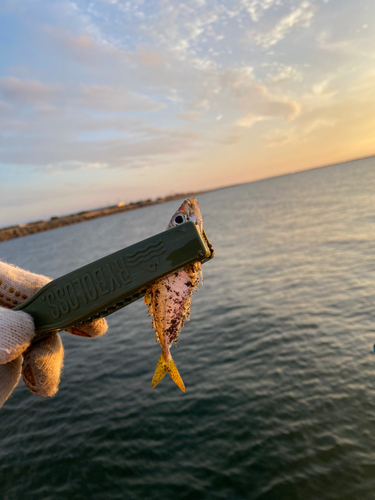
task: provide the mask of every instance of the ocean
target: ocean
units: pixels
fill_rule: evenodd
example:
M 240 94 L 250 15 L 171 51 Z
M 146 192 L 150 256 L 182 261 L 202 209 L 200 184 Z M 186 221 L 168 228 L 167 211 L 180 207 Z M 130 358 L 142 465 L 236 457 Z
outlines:
M 238 500 L 371 500 L 375 499 L 375 240 L 375 157 L 205 193 L 198 197 L 208 237 L 216 250 L 215 259 L 203 265 L 204 283 L 193 296 L 190 322 L 186 323 L 172 354 L 187 389 L 184 395 L 168 376 L 153 390 L 150 383 L 160 352 L 146 307 L 141 300 L 108 317 L 109 333 L 98 339 L 78 338 L 62 332 L 65 349 L 65 361 L 59 393 L 50 400 L 33 395 L 21 383 L 0 411 L 0 499 L 9 500 L 219 499 Z M 165 229 L 179 202 L 170 202 L 0 243 L 0 259 L 54 278 Z

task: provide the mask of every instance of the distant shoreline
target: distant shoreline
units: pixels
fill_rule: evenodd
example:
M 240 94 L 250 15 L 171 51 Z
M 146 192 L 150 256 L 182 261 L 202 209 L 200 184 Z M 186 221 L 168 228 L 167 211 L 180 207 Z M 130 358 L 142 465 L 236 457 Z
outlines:
M 322 169 L 366 159 L 375 158 L 375 155 L 366 155 L 366 156 L 348 159 L 337 163 L 331 163 L 327 165 L 314 166 L 299 170 L 284 173 L 237 184 L 232 184 L 205 190 L 186 193 L 181 193 L 152 200 L 150 199 L 133 203 L 125 204 L 120 203 L 114 206 L 93 210 L 81 212 L 67 216 L 53 217 L 47 221 L 40 221 L 23 224 L 15 225 L 0 229 L 0 243 L 12 239 L 56 228 L 110 215 L 165 202 L 176 199 L 189 197 L 209 192 L 235 187 L 246 184 L 251 184 L 268 180 L 310 171 Z
M 111 215 L 137 209 L 142 207 L 154 205 L 181 198 L 187 198 L 196 195 L 202 194 L 209 191 L 199 191 L 201 192 L 181 193 L 164 197 L 154 200 L 148 199 L 143 201 L 133 202 L 128 204 L 122 203 L 112 206 L 95 210 L 85 211 L 66 216 L 54 217 L 47 221 L 41 220 L 25 224 L 15 225 L 0 229 L 0 242 L 1 242 L 53 229 Z

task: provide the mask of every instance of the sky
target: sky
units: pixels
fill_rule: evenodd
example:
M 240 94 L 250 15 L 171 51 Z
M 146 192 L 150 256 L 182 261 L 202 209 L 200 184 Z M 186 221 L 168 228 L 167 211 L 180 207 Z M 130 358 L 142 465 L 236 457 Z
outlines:
M 371 0 L 195 0 L 188 1 L 119 0 L 0 0 L 0 227 L 42 219 L 115 204 L 191 191 L 199 191 L 252 181 L 375 154 L 375 2 Z

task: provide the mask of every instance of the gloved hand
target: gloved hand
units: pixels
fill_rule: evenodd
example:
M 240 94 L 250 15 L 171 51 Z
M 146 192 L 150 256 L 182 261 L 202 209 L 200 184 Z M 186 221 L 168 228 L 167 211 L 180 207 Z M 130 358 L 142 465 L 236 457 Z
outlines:
M 64 351 L 60 336 L 56 333 L 35 344 L 29 345 L 35 334 L 32 316 L 22 311 L 11 311 L 15 306 L 24 302 L 32 296 L 51 279 L 41 275 L 37 275 L 0 261 L 0 409 L 18 383 L 22 375 L 24 383 L 33 393 L 43 396 L 52 396 L 57 393 L 63 361 Z M 108 327 L 105 319 L 99 319 L 89 324 L 67 329 L 68 332 L 76 335 L 88 337 L 96 337 L 105 333 Z

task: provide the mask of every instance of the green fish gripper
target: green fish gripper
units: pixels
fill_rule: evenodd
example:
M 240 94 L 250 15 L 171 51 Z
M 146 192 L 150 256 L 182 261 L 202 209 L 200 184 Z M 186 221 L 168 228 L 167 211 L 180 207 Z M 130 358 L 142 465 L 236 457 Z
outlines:
M 193 222 L 187 222 L 174 228 L 165 231 L 95 261 L 52 281 L 39 290 L 34 296 L 14 309 L 24 311 L 33 317 L 37 334 L 33 342 L 55 331 L 84 324 L 106 316 L 130 304 L 144 295 L 149 285 L 166 275 L 174 272 L 194 262 L 204 262 L 213 257 L 213 250 L 205 234 L 201 234 Z

